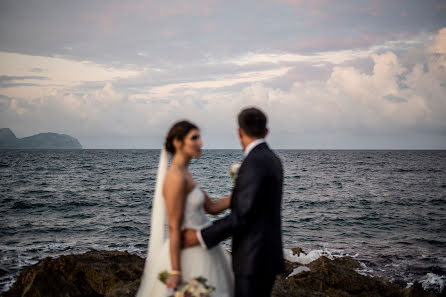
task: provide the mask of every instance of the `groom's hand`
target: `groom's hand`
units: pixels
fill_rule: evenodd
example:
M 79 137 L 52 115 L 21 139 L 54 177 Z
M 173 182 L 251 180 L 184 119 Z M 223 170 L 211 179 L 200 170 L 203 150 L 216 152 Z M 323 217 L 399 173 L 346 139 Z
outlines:
M 199 245 L 199 241 L 197 235 L 197 231 L 194 229 L 185 229 L 182 233 L 182 238 L 183 248 L 187 248 Z

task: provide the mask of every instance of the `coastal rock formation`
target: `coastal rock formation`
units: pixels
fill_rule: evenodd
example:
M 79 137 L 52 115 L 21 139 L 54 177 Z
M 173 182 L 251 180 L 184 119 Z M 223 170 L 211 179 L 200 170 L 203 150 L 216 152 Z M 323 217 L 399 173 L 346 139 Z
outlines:
M 338 258 L 331 260 L 323 256 L 305 266 L 298 263 L 286 262 L 286 272 L 277 277 L 273 290 L 272 297 L 314 297 L 318 296 L 323 297 L 347 297 L 351 296 L 362 297 L 384 297 L 388 296 L 397 297 L 436 297 L 433 293 L 424 291 L 420 283 L 415 283 L 411 288 L 405 288 L 378 277 L 370 277 L 359 274 L 355 270 L 360 267 L 360 263 L 352 258 L 348 257 Z M 300 271 L 302 272 L 290 276 L 294 271 Z
M 2 128 L 0 131 L 0 149 L 81 149 L 82 147 L 78 140 L 71 136 L 65 134 L 49 133 L 42 133 L 35 135 L 19 139 L 15 135 L 9 128 Z
M 143 270 L 144 265 L 144 261 L 141 257 L 124 252 L 112 251 L 99 251 L 93 250 L 83 254 L 62 256 L 55 259 L 51 258 L 46 258 L 34 265 L 25 268 L 20 274 L 17 280 L 10 289 L 2 296 L 7 297 L 18 296 L 35 297 L 39 296 L 51 297 L 61 296 L 70 297 L 77 297 L 86 296 L 90 297 L 111 296 L 122 297 L 129 296 L 135 296 Z
M 14 285 L 2 296 L 7 297 L 23 296 L 30 297 L 44 296 L 49 297 L 57 296 L 72 297 L 84 296 L 95 297 L 118 297 L 135 296 L 144 267 L 144 258 L 125 252 L 93 250 L 84 254 L 61 256 L 55 259 L 45 258 L 36 264 L 23 269 Z M 321 257 L 305 266 L 297 263 L 286 262 L 287 269 L 285 273 L 277 277 L 273 290 L 272 297 L 317 297 L 335 297 L 362 296 L 372 297 L 376 296 L 409 297 L 434 297 L 433 293 L 424 291 L 420 284 L 416 283 L 410 288 L 403 288 L 380 278 L 361 275 L 354 271 L 359 267 L 359 262 L 349 257 L 339 258 L 332 260 L 325 257 Z M 289 276 L 293 271 L 299 273 Z

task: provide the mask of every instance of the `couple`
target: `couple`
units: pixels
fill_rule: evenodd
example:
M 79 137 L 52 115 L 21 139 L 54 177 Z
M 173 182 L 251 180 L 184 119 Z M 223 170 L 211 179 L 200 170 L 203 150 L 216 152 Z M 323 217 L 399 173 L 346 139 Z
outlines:
M 237 176 L 232 194 L 214 201 L 196 185 L 188 169 L 190 159 L 200 157 L 202 143 L 198 127 L 186 121 L 178 122 L 170 129 L 161 155 L 152 210 L 151 231 L 148 254 L 143 275 L 137 297 L 164 297 L 167 293 L 166 286 L 156 278 L 163 269 L 169 271 L 170 275 L 166 283 L 169 288 L 175 288 L 182 282 L 187 282 L 193 278 L 200 276 L 207 278 L 209 284 L 216 288 L 211 296 L 218 297 L 229 297 L 270 296 L 276 275 L 284 270 L 281 231 L 281 210 L 283 171 L 280 160 L 269 148 L 263 138 L 269 133 L 266 126 L 267 120 L 265 114 L 257 108 L 248 108 L 241 111 L 238 117 L 240 143 L 244 150 L 245 157 Z M 217 214 L 229 208 L 232 210 L 230 214 L 213 222 L 208 219 L 205 213 Z M 231 256 L 219 243 L 232 236 L 232 264 Z M 169 168 L 167 152 L 173 156 Z M 165 229 L 169 230 L 168 240 L 163 237 Z

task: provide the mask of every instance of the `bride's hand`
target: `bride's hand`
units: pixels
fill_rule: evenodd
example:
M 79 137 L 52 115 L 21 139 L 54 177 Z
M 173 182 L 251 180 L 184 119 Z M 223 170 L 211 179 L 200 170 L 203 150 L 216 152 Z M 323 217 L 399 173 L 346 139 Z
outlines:
M 197 231 L 193 229 L 185 229 L 182 233 L 182 244 L 183 248 L 189 248 L 195 246 L 199 244 L 198 236 L 197 235 Z
M 167 288 L 174 289 L 175 289 L 181 284 L 182 280 L 181 275 L 173 275 L 171 274 L 166 281 L 166 284 Z

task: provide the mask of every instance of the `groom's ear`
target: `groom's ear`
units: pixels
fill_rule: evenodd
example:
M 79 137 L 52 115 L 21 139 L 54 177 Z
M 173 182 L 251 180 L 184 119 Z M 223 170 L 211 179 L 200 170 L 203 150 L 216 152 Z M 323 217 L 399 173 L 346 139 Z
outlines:
M 240 139 L 244 139 L 243 138 L 245 134 L 245 132 L 240 128 L 238 128 L 238 134 Z
M 267 128 L 265 128 L 265 133 L 264 138 L 268 135 L 269 131 L 269 129 Z

